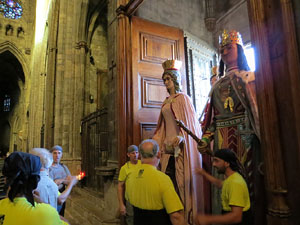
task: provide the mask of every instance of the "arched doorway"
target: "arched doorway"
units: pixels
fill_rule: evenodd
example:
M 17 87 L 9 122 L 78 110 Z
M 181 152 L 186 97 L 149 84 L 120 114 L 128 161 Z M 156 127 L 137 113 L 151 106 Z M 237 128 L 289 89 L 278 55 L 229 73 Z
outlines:
M 21 64 L 17 58 L 8 50 L 0 53 L 0 128 L 1 132 L 0 139 L 0 147 L 7 149 L 8 148 L 13 148 L 12 151 L 17 149 L 16 143 L 11 144 L 11 130 L 13 118 L 20 98 L 21 91 L 21 87 L 25 82 L 25 78 L 23 69 Z

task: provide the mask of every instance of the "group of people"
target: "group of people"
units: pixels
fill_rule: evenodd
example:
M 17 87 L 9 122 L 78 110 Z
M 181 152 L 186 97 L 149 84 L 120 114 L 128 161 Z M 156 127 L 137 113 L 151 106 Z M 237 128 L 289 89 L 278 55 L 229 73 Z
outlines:
M 214 177 L 200 167 L 194 171 L 194 176 L 200 177 L 204 177 L 211 183 L 222 190 L 222 195 L 223 215 L 207 215 L 202 212 L 197 212 L 195 217 L 191 214 L 186 222 L 184 215 L 185 208 L 178 192 L 176 192 L 175 187 L 170 177 L 157 169 L 160 162 L 162 152 L 160 151 L 158 143 L 152 139 L 145 139 L 138 147 L 133 145 L 128 148 L 128 153 L 129 161 L 121 167 L 119 177 L 118 192 L 120 211 L 121 215 L 126 216 L 126 221 L 128 225 L 134 224 L 135 225 L 178 225 L 195 224 L 199 225 L 214 224 L 249 224 L 251 216 L 249 212 L 250 206 L 250 199 L 247 185 L 241 174 L 241 169 L 239 161 L 233 151 L 229 149 L 220 149 L 215 152 L 212 163 L 219 173 L 225 175 L 225 180 Z M 141 160 L 137 160 L 140 153 Z
M 118 193 L 120 206 L 120 213 L 127 216 L 127 223 L 136 225 L 157 224 L 230 224 L 250 224 L 251 218 L 250 211 L 251 199 L 249 193 L 254 193 L 254 170 L 256 161 L 254 159 L 257 152 L 255 143 L 259 143 L 259 130 L 254 82 L 255 78 L 254 73 L 250 71 L 243 50 L 242 40 L 240 34 L 234 31 L 224 31 L 220 40 L 220 51 L 221 59 L 219 67 L 219 73 L 213 77 L 213 83 L 205 113 L 204 121 L 200 124 L 189 96 L 181 92 L 181 75 L 179 71 L 182 62 L 175 60 L 167 60 L 162 65 L 164 70 L 162 78 L 169 95 L 163 103 L 156 130 L 152 139 L 145 140 L 139 145 L 140 163 L 137 157 L 137 148 L 129 148 L 128 153 L 129 161 L 121 168 L 120 172 Z M 182 121 L 186 130 L 176 124 L 178 120 Z M 194 136 L 201 138 L 196 143 Z M 133 157 L 131 152 L 135 152 Z M 209 215 L 212 211 L 214 215 Z
M 64 213 L 63 206 L 77 180 L 76 176 L 71 175 L 66 165 L 60 163 L 62 155 L 62 147 L 57 145 L 49 151 L 43 148 L 33 148 L 30 153 L 18 152 L 13 152 L 4 160 L 4 164 L 2 172 L 6 179 L 6 187 L 8 190 L 8 197 L 0 201 L 0 224 L 10 225 L 23 224 L 29 224 L 33 225 L 38 224 L 58 224 L 68 224 L 68 221 L 63 217 Z
M 176 60 L 167 60 L 162 65 L 164 70 L 162 78 L 169 95 L 163 103 L 154 136 L 150 139 L 142 141 L 139 146 L 129 146 L 127 155 L 129 160 L 121 169 L 119 175 L 118 193 L 120 213 L 125 216 L 128 225 L 168 224 L 179 225 L 195 224 L 199 225 L 214 224 L 251 224 L 250 208 L 257 190 L 254 185 L 257 154 L 259 145 L 259 129 L 254 82 L 255 78 L 254 73 L 250 71 L 244 53 L 240 34 L 235 31 L 228 32 L 224 30 L 220 42 L 220 52 L 221 58 L 218 77 L 212 87 L 205 112 L 204 121 L 200 124 L 197 118 L 195 110 L 189 96 L 181 92 L 181 76 L 180 72 L 181 62 Z M 70 175 L 68 168 L 59 162 L 62 156 L 62 147 L 54 146 L 51 151 L 38 148 L 32 149 L 30 153 L 14 152 L 7 157 L 4 162 L 3 171 L 8 189 L 8 197 L 0 202 L 0 224 L 42 224 L 67 224 L 66 220 L 62 217 L 64 209 L 63 205 L 77 181 L 76 177 Z M 181 121 L 186 128 L 178 126 L 177 121 Z M 211 184 L 216 187 L 211 189 Z M 194 140 L 196 135 L 198 141 Z

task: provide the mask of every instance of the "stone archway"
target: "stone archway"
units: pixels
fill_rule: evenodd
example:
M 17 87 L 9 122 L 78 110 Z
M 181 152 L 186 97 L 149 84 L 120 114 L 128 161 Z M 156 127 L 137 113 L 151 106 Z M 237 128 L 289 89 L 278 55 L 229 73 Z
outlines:
M 17 131 L 14 124 L 17 117 L 18 119 L 21 115 L 25 115 L 23 111 L 24 107 L 20 106 L 24 101 L 22 96 L 25 82 L 25 76 L 22 64 L 15 55 L 10 50 L 6 49 L 4 51 L 0 51 L 0 116 L 0 128 L 2 131 L 3 135 L 0 136 L 0 143 L 3 147 L 11 149 L 9 151 L 18 150 L 24 150 L 21 142 L 16 143 L 16 139 L 13 134 L 18 133 L 23 129 L 19 125 Z

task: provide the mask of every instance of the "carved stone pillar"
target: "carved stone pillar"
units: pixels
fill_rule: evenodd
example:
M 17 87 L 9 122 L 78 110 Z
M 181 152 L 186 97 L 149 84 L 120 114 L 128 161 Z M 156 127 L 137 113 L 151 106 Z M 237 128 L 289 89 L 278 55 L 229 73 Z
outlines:
M 45 147 L 49 149 L 53 146 L 54 138 L 54 105 L 55 93 L 54 95 L 55 87 L 56 68 L 57 52 L 57 36 L 58 28 L 59 8 L 59 4 L 57 1 L 53 1 L 51 10 L 52 14 L 48 22 L 49 24 L 49 46 L 48 51 L 49 53 L 47 65 L 46 87 L 45 106 L 45 119 L 46 117 L 45 124 Z
M 205 0 L 205 8 L 206 6 L 205 13 L 205 24 L 208 31 L 213 32 L 214 32 L 216 25 L 215 11 L 214 4 L 214 0 Z
M 293 14 L 290 1 L 274 0 L 267 1 L 253 0 L 248 0 L 248 5 L 252 42 L 256 49 L 257 65 L 256 78 L 257 94 L 260 122 L 261 142 L 265 166 L 265 177 L 268 203 L 267 212 L 267 224 L 298 224 L 293 222 L 299 221 L 299 176 L 294 172 L 299 170 L 299 164 L 300 140 L 299 136 L 300 128 L 300 118 L 299 113 L 300 107 L 299 92 L 295 91 L 300 89 L 299 64 L 299 59 L 298 55 Z

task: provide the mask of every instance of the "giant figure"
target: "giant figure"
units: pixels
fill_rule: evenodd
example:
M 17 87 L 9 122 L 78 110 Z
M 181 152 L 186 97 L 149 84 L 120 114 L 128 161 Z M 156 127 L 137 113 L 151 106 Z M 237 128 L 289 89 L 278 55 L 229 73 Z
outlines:
M 161 150 L 161 171 L 169 175 L 184 205 L 185 217 L 185 224 L 192 224 L 192 221 L 197 212 L 204 212 L 204 188 L 202 177 L 197 176 L 193 176 L 195 168 L 202 168 L 202 158 L 197 149 L 197 143 L 185 132 L 180 129 L 177 125 L 175 119 L 181 120 L 187 127 L 189 129 L 199 137 L 201 136 L 201 128 L 199 123 L 192 103 L 189 97 L 180 91 L 181 77 L 179 70 L 182 62 L 175 60 L 168 60 L 163 63 L 164 72 L 162 78 L 169 94 L 170 94 L 163 103 L 156 130 L 153 139 L 157 141 Z
M 254 181 L 259 159 L 259 151 L 257 150 L 259 146 L 259 132 L 258 113 L 256 101 L 256 96 L 254 83 L 255 79 L 254 73 L 250 71 L 243 49 L 241 35 L 234 30 L 230 32 L 224 31 L 220 40 L 220 49 L 221 59 L 219 69 L 220 79 L 212 86 L 210 104 L 203 126 L 203 135 L 202 137 L 203 145 L 199 147 L 201 153 L 205 148 L 210 146 L 210 142 L 214 140 L 214 151 L 225 148 L 233 149 L 245 169 L 245 176 L 249 186 L 250 195 L 253 201 L 254 193 Z M 216 189 L 213 189 L 213 204 L 212 202 L 213 213 L 218 213 L 221 209 L 221 203 L 218 201 L 220 192 Z

